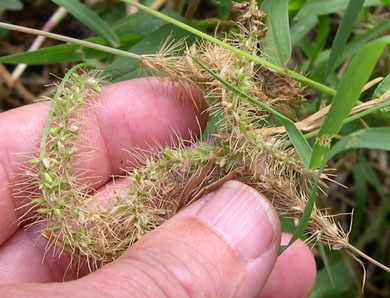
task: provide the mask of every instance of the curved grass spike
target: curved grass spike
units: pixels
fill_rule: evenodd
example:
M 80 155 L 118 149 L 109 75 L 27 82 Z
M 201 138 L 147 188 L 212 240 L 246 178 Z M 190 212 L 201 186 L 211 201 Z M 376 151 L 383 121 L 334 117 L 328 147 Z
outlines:
M 281 121 L 285 127 L 289 137 L 304 165 L 308 167 L 310 159 L 311 152 L 311 148 L 307 141 L 292 121 L 277 111 L 269 107 L 265 104 L 237 89 L 204 65 L 200 61 L 188 54 L 192 59 L 208 72 L 216 79 L 220 82 L 228 89 L 242 98 L 246 99 L 251 103 L 258 106 L 267 111 L 271 113 Z
M 60 95 L 64 88 L 66 83 L 73 73 L 77 70 L 81 68 L 95 68 L 95 67 L 89 64 L 85 63 L 81 63 L 74 66 L 66 73 L 59 86 L 55 94 L 45 121 L 44 127 L 40 144 L 40 155 L 39 157 L 40 161 L 42 161 L 44 157 L 45 157 L 46 151 L 47 137 L 49 133 L 49 129 L 52 121 L 54 110 L 55 112 L 56 104 L 56 100 Z M 44 166 L 41 162 L 41 163 L 40 167 L 42 172 Z

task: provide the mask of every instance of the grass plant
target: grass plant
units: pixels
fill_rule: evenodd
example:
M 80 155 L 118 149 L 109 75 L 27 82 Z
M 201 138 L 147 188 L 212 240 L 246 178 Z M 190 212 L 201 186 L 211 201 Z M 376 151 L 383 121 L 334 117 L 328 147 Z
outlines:
M 117 61 L 131 58 L 130 69 L 145 68 L 154 75 L 202 90 L 209 103 L 208 113 L 212 118 L 217 119 L 211 139 L 180 141 L 176 148 L 165 147 L 150 156 L 143 153 L 131 153 L 140 161 L 135 169 L 127 171 L 126 176 L 130 183 L 123 191 L 112 193 L 108 205 L 92 203 L 94 192 L 80 177 L 82 172 L 73 170 L 79 152 L 75 143 L 82 125 L 82 112 L 96 104 L 94 100 L 102 85 L 101 72 L 95 70 L 75 71 L 91 67 L 85 63 L 71 68 L 58 87 L 44 128 L 39 154 L 31 159 L 28 182 L 35 181 L 39 191 L 31 193 L 30 205 L 34 207 L 36 220 L 47 224 L 42 234 L 59 252 L 66 251 L 73 257 L 86 262 L 94 270 L 114 260 L 138 239 L 174 215 L 178 210 L 217 188 L 227 180 L 234 179 L 241 181 L 264 193 L 285 219 L 290 219 L 295 226 L 290 244 L 302 236 L 307 243 L 319 244 L 319 250 L 334 287 L 339 287 L 332 265 L 327 263 L 326 252 L 344 249 L 364 267 L 361 257 L 390 273 L 389 267 L 363 253 L 362 249 L 351 243 L 350 232 L 315 201 L 336 178 L 330 160 L 346 151 L 362 152 L 366 149 L 390 151 L 390 131 L 386 117 L 378 127 L 354 128 L 351 133 L 343 132 L 349 125 L 378 113 L 388 114 L 390 81 L 388 71 L 383 70 L 385 78 L 376 89 L 372 100 L 364 102 L 366 96 L 362 90 L 380 64 L 390 59 L 382 53 L 387 53 L 388 35 L 368 42 L 346 64 L 340 80 L 335 74 L 345 43 L 362 11 L 363 1 L 356 7 L 350 1 L 331 48 L 328 62 L 320 64 L 329 30 L 328 15 L 317 18 L 322 30 L 314 46 L 305 46 L 303 36 L 299 49 L 309 53 L 309 68 L 314 71 L 308 77 L 287 68 L 292 52 L 292 41 L 289 25 L 314 1 L 296 1 L 295 6 L 285 0 L 282 6 L 277 7 L 267 0 L 263 1 L 259 9 L 257 1 L 232 3 L 232 11 L 238 14 L 233 27 L 216 38 L 186 23 L 178 17 L 169 16 L 131 0 L 121 0 L 151 15 L 180 28 L 199 39 L 191 45 L 189 41 L 181 39 L 165 40 L 156 53 L 132 53 L 116 47 L 123 38 L 80 2 L 55 0 L 105 41 L 106 46 L 0 22 L 0 27 L 45 36 L 121 57 Z M 299 121 L 302 111 L 310 107 L 303 94 L 308 87 L 316 89 L 318 111 Z M 382 188 L 370 164 L 360 162 L 354 169 L 355 180 L 363 181 L 358 171 L 366 171 L 378 190 Z M 33 58 L 34 52 L 0 57 L 0 63 L 39 61 L 39 54 Z M 355 203 L 361 223 L 365 202 L 361 200 Z M 379 190 L 383 205 L 388 207 L 389 195 Z M 283 24 L 283 30 L 275 30 L 274 25 L 279 19 Z M 328 96 L 330 105 L 321 107 L 321 99 Z M 279 123 L 279 127 L 270 126 L 271 121 Z M 353 234 L 359 229 L 352 225 Z M 320 291 L 315 297 L 323 297 Z M 319 71 L 319 80 L 314 78 Z

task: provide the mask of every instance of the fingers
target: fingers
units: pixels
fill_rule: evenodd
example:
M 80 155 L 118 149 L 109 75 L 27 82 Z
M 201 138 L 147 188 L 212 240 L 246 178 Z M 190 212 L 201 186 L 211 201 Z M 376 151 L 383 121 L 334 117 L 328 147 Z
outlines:
M 76 278 L 88 274 L 88 269 L 77 262 L 77 260 L 73 260 L 72 267 L 69 266 L 71 259 L 69 255 L 63 253 L 58 258 L 58 250 L 55 255 L 53 248 L 48 246 L 47 241 L 39 234 L 42 227 L 37 224 L 27 230 L 20 229 L 9 238 L 0 248 L 0 285 L 17 284 L 32 282 L 42 283 L 47 282 L 72 280 Z
M 79 263 L 76 257 L 70 266 L 71 258 L 67 253 L 61 253 L 58 247 L 54 247 L 45 239 L 41 236 L 40 231 L 46 227 L 42 224 L 35 224 L 26 230 L 21 228 L 11 236 L 0 247 L 0 285 L 27 283 L 36 282 L 34 283 L 58 282 L 76 279 L 89 273 L 87 265 Z M 93 198 L 93 203 L 108 205 L 111 203 L 106 199 L 128 190 L 129 179 L 125 178 L 118 178 L 102 186 Z
M 278 258 L 271 274 L 260 294 L 258 298 L 298 298 L 309 297 L 311 291 L 315 283 L 316 271 L 316 265 L 313 255 L 310 250 L 301 240 L 297 240 L 281 255 Z M 286 245 L 291 238 L 291 234 L 283 234 L 281 242 L 282 245 Z
M 222 188 L 187 208 L 158 228 L 141 239 L 116 261 L 104 267 L 96 272 L 78 280 L 62 284 L 30 285 L 22 285 L 18 287 L 5 287 L 0 290 L 10 295 L 28 290 L 31 296 L 47 293 L 54 295 L 56 290 L 62 293 L 76 293 L 80 296 L 153 297 L 184 297 L 191 296 L 214 297 L 255 297 L 264 285 L 276 261 L 280 240 L 280 227 L 278 217 L 270 202 L 260 194 L 242 183 L 231 181 L 224 184 Z
M 139 273 L 139 282 L 147 284 L 153 281 L 156 286 L 156 291 L 161 291 L 173 297 L 176 293 L 186 293 L 190 296 L 219 297 L 237 296 L 250 297 L 257 293 L 264 284 L 275 262 L 279 246 L 280 232 L 279 220 L 276 212 L 268 200 L 251 188 L 241 183 L 231 180 L 215 193 L 209 195 L 208 199 L 192 206 L 167 223 L 138 242 L 126 252 L 120 260 L 134 265 Z M 90 275 L 89 280 L 107 277 L 118 269 L 113 266 L 106 274 L 103 269 L 96 277 Z
M 194 135 L 199 133 L 199 126 L 203 128 L 207 119 L 207 115 L 201 113 L 205 107 L 201 95 L 193 90 L 191 95 L 171 84 L 164 84 L 156 78 L 146 78 L 117 83 L 112 85 L 105 86 L 99 99 L 99 104 L 95 111 L 83 115 L 82 138 L 89 140 L 78 145 L 80 152 L 86 151 L 92 154 L 88 159 L 82 160 L 78 166 L 83 169 L 89 169 L 88 175 L 92 177 L 89 182 L 96 188 L 102 185 L 109 179 L 110 175 L 119 173 L 120 169 L 131 165 L 134 161 L 126 151 L 132 148 L 149 148 L 157 142 L 164 145 L 172 143 L 173 130 L 184 138 L 190 138 L 190 131 Z M 36 154 L 39 144 L 45 119 L 49 106 L 45 103 L 27 106 L 0 114 L 0 244 L 16 230 L 16 220 L 19 215 L 12 211 L 26 202 L 15 201 L 12 195 L 18 188 L 22 172 L 19 166 L 29 159 L 28 155 L 15 153 L 25 153 Z M 197 102 L 198 109 L 194 106 L 191 97 Z M 15 185 L 9 189 L 9 185 Z

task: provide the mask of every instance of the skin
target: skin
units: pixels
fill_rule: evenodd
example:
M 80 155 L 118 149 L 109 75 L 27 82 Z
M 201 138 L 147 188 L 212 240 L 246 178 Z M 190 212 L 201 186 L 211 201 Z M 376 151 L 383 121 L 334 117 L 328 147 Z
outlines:
M 186 208 L 164 224 L 144 237 L 131 247 L 116 261 L 89 275 L 84 265 L 78 270 L 68 270 L 69 256 L 52 257 L 50 247 L 46 255 L 47 243 L 39 234 L 41 226 L 37 224 L 27 230 L 18 224 L 18 219 L 28 211 L 23 208 L 23 192 L 18 191 L 22 172 L 19 166 L 28 160 L 27 155 L 15 153 L 34 152 L 38 149 L 43 125 L 48 109 L 48 103 L 39 103 L 8 111 L 0 114 L 0 290 L 2 297 L 66 297 L 70 296 L 95 297 L 263 297 L 307 297 L 314 284 L 316 269 L 311 251 L 299 240 L 277 258 L 280 241 L 287 243 L 290 236 L 281 232 L 276 212 L 268 201 L 259 194 L 255 194 L 254 205 L 268 210 L 268 217 L 250 213 L 252 206 L 243 204 L 233 211 L 226 207 L 224 211 L 239 218 L 249 218 L 254 224 L 272 222 L 271 241 L 266 245 L 259 229 L 245 231 L 245 224 L 238 236 L 245 235 L 237 245 L 215 227 L 219 211 L 217 197 L 221 200 L 235 192 L 246 195 L 253 191 L 237 182 L 231 184 Z M 157 143 L 174 145 L 175 135 L 188 139 L 199 135 L 199 129 L 204 129 L 207 121 L 206 106 L 200 93 L 192 89 L 191 95 L 175 86 L 152 79 L 138 79 L 105 86 L 99 98 L 99 105 L 92 111 L 84 113 L 82 130 L 89 141 L 88 146 L 95 148 L 91 159 L 80 161 L 80 168 L 88 168 L 95 178 L 88 181 L 100 192 L 124 185 L 125 181 L 112 185 L 110 178 L 112 174 L 120 174 L 122 168 L 130 168 L 136 161 L 125 151 L 136 148 L 149 149 Z M 207 221 L 204 215 L 207 206 L 214 203 L 216 207 L 207 213 Z M 83 151 L 89 150 L 83 142 L 78 147 Z M 245 251 L 252 256 L 248 260 Z M 263 251 L 259 257 L 256 250 Z

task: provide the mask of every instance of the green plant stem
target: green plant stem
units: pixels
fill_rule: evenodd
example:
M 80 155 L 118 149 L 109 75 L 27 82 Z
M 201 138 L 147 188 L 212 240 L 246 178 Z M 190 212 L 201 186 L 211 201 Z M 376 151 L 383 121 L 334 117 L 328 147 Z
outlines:
M 69 43 L 71 43 L 90 48 L 115 55 L 117 55 L 139 60 L 141 59 L 141 56 L 136 54 L 117 49 L 110 47 L 89 42 L 69 37 L 40 30 L 6 23 L 0 22 L 0 28 L 17 31 L 35 35 L 40 35 L 49 38 Z
M 278 73 L 282 74 L 286 74 L 293 79 L 298 81 L 307 86 L 311 87 L 329 95 L 334 96 L 336 92 L 335 90 L 315 81 L 309 79 L 302 75 L 292 71 L 275 65 L 269 62 L 251 54 L 247 52 L 236 48 L 203 32 L 196 29 L 190 26 L 170 17 L 152 9 L 136 2 L 131 0 L 121 0 L 121 1 L 132 5 L 148 13 L 172 24 L 193 34 L 205 39 L 218 45 L 231 51 L 236 54 L 244 57 L 268 68 Z

